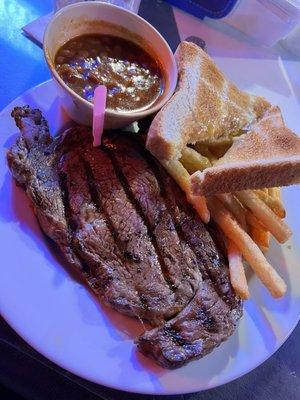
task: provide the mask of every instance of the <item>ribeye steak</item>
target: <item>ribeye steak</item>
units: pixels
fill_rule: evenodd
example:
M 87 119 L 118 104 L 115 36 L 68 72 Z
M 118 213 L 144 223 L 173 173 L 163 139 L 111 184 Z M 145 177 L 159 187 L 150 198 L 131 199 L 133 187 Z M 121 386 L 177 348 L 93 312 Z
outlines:
M 54 138 L 50 136 L 47 124 L 40 111 L 24 107 L 16 107 L 12 113 L 21 134 L 7 154 L 8 164 L 18 184 L 22 185 L 32 203 L 41 228 L 59 247 L 69 263 L 79 270 L 92 290 L 114 308 L 123 313 L 149 321 L 155 327 L 137 338 L 138 349 L 164 366 L 170 368 L 178 367 L 193 359 L 201 357 L 210 352 L 232 334 L 242 313 L 242 302 L 235 294 L 230 284 L 228 269 L 221 247 L 213 230 L 204 226 L 195 212 L 187 202 L 183 192 L 133 135 L 122 132 L 106 134 L 101 148 L 93 148 L 89 129 L 77 126 Z

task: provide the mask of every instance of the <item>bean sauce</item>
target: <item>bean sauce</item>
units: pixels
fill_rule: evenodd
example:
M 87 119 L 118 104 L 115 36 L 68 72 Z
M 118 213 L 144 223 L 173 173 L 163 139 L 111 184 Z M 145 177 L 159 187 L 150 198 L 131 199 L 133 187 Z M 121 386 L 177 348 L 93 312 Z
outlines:
M 93 103 L 94 90 L 99 85 L 106 85 L 108 93 L 106 107 L 114 110 L 125 111 L 136 110 L 148 107 L 155 102 L 162 93 L 164 84 L 162 72 L 158 62 L 140 46 L 130 41 L 117 36 L 94 34 L 92 35 L 83 35 L 70 40 L 59 49 L 55 58 L 55 67 L 59 75 L 69 87 L 86 100 Z

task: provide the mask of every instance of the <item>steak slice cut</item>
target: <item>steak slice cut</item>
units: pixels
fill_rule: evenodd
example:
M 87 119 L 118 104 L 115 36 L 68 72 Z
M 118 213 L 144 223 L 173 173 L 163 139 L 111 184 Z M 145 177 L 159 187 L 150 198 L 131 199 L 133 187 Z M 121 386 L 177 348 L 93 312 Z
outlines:
M 235 293 L 231 285 L 230 280 L 229 269 L 224 254 L 225 247 L 222 236 L 215 225 L 208 225 L 207 229 L 203 229 L 203 225 L 197 215 L 195 210 L 188 203 L 184 193 L 170 176 L 166 172 L 159 164 L 158 169 L 158 173 L 164 183 L 165 196 L 167 200 L 169 209 L 178 228 L 181 233 L 182 240 L 186 240 L 196 256 L 203 279 L 210 280 L 214 288 L 223 301 L 233 307 L 240 307 L 240 299 Z
M 69 221 L 73 231 L 72 240 L 73 247 L 76 248 L 78 254 L 90 268 L 90 273 L 88 279 L 90 285 L 95 292 L 100 292 L 104 299 L 112 306 L 125 314 L 143 316 L 144 312 L 144 307 L 134 286 L 134 281 L 131 275 L 124 266 L 123 258 L 120 254 L 112 234 L 106 222 L 106 217 L 93 201 L 90 190 L 88 177 L 84 162 L 81 156 L 82 150 L 75 149 L 68 152 L 61 160 L 59 166 L 59 171 L 65 186 L 65 191 L 68 197 L 68 205 Z
M 113 231 L 120 250 L 124 258 L 124 262 L 131 274 L 140 297 L 148 313 L 148 320 L 155 324 L 159 324 L 163 322 L 162 318 L 168 318 L 176 314 L 182 307 L 178 308 L 174 297 L 174 293 L 166 281 L 156 252 L 144 221 L 128 198 L 123 184 L 116 173 L 115 168 L 107 154 L 101 150 L 88 148 L 85 153 L 84 156 L 89 165 L 94 187 L 102 207 L 105 210 L 107 218 Z
M 175 317 L 162 326 L 145 332 L 142 336 L 137 339 L 137 345 L 142 353 L 152 358 L 161 365 L 168 368 L 177 368 L 185 364 L 191 360 L 203 357 L 217 347 L 233 333 L 238 321 L 242 314 L 241 306 L 232 309 L 220 298 L 209 281 L 203 280 L 196 294 L 189 304 Z
M 182 240 L 187 242 L 195 254 L 202 277 L 202 280 L 195 295 L 188 305 L 174 318 L 168 321 L 164 326 L 145 332 L 136 342 L 141 352 L 150 357 L 163 366 L 169 368 L 178 368 L 193 359 L 201 358 L 217 347 L 232 334 L 242 314 L 242 301 L 235 293 L 230 283 L 229 270 L 219 244 L 220 240 L 215 240 L 208 230 L 203 229 L 203 225 L 196 214 L 195 210 L 187 203 L 185 195 L 174 181 L 158 163 L 154 171 L 163 185 L 164 197 Z M 215 227 L 211 226 L 211 233 L 216 233 Z
M 158 327 L 144 333 L 137 341 L 139 349 L 162 365 L 171 368 L 177 367 L 195 358 L 204 356 L 228 337 L 233 331 L 242 313 L 242 302 L 234 293 L 230 284 L 228 268 L 220 247 L 187 202 L 184 194 L 170 177 L 141 145 L 129 135 L 115 133 L 105 138 L 103 148 L 92 148 L 90 130 L 77 126 L 54 138 L 50 136 L 47 124 L 39 110 L 22 107 L 14 109 L 12 114 L 22 134 L 7 154 L 8 164 L 17 182 L 24 187 L 32 203 L 39 222 L 44 232 L 55 241 L 69 262 L 78 269 L 88 284 L 96 294 L 122 313 L 147 320 Z
M 180 309 L 188 303 L 195 293 L 199 285 L 201 278 L 197 265 L 197 260 L 195 254 L 187 244 L 179 238 L 176 227 L 164 198 L 162 197 L 160 185 L 151 166 L 145 157 L 145 153 L 137 143 L 125 136 L 115 135 L 104 140 L 104 145 L 119 171 L 119 174 L 130 192 L 129 196 L 137 209 L 143 214 L 148 228 L 148 232 L 151 236 L 165 276 L 167 281 L 173 290 L 175 295 L 175 301 L 178 305 Z
M 88 130 L 81 128 L 75 128 L 61 137 L 53 139 L 49 134 L 47 125 L 39 111 L 26 108 L 16 108 L 13 113 L 22 134 L 7 155 L 9 165 L 17 181 L 24 186 L 33 204 L 40 224 L 45 233 L 57 243 L 70 262 L 81 270 L 90 287 L 116 309 L 126 314 L 146 319 L 154 325 L 161 324 L 167 319 L 177 314 L 187 302 L 187 295 L 182 299 L 174 294 L 174 290 L 166 280 L 157 253 L 142 216 L 137 211 L 127 196 L 123 183 L 118 178 L 115 167 L 106 152 L 91 147 Z M 196 279 L 202 279 L 199 273 Z
M 28 107 L 17 107 L 12 111 L 12 116 L 21 132 L 21 134 L 7 154 L 8 165 L 18 183 L 24 187 L 28 196 L 32 203 L 34 211 L 43 230 L 60 248 L 70 264 L 82 269 L 82 266 L 80 261 L 70 245 L 70 235 L 69 228 L 66 222 L 62 194 L 55 165 L 64 148 L 68 147 L 68 139 L 64 143 L 63 137 L 53 140 L 49 133 L 48 124 L 38 109 L 33 110 Z M 65 137 L 73 139 L 71 145 L 75 144 L 75 137 L 80 134 L 79 130 L 75 130 Z

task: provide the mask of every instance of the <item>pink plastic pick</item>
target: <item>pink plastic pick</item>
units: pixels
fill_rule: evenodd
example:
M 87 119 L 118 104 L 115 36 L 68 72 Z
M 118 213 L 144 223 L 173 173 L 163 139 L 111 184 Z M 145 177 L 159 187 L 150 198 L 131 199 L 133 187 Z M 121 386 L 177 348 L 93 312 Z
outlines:
M 101 141 L 104 125 L 104 120 L 106 103 L 107 89 L 104 85 L 100 85 L 95 89 L 94 93 L 94 97 L 93 120 L 93 145 L 94 147 L 99 146 L 101 145 Z

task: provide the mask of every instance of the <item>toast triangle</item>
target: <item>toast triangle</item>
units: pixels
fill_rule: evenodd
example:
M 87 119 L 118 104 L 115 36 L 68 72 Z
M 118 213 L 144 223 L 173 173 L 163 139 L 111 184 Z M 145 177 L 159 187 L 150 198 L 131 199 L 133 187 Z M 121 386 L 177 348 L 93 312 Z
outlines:
M 249 132 L 239 137 L 235 138 L 232 145 L 226 153 L 213 166 L 206 169 L 202 172 L 197 170 L 191 177 L 191 184 L 193 193 L 207 196 L 222 192 L 232 192 L 247 189 L 251 189 L 284 186 L 300 183 L 300 138 L 285 126 L 279 107 L 271 107 L 259 121 L 252 126 Z
M 201 144 L 217 144 L 233 138 L 233 143 L 227 152 L 213 166 L 206 169 L 202 172 L 198 171 L 191 176 L 192 192 L 196 195 L 210 195 L 222 192 L 231 192 L 239 190 L 291 185 L 300 182 L 300 138 L 286 127 L 282 118 L 279 108 L 273 106 L 264 98 L 250 95 L 240 90 L 223 75 L 214 62 L 202 49 L 193 43 L 182 42 L 175 53 L 179 74 L 178 86 L 176 92 L 164 107 L 156 115 L 149 129 L 146 146 L 154 156 L 163 162 L 180 159 L 184 148 L 188 145 Z
M 231 135 L 235 135 L 262 116 L 271 105 L 263 98 L 250 95 L 240 90 L 225 77 L 205 51 L 192 42 L 182 42 L 178 47 L 175 54 L 178 67 L 179 77 L 177 90 L 170 100 L 156 115 L 149 129 L 146 146 L 154 156 L 161 160 L 172 160 L 180 158 L 183 147 L 189 144 L 194 144 L 199 141 L 203 143 L 220 141 Z

